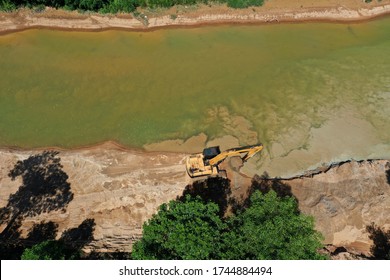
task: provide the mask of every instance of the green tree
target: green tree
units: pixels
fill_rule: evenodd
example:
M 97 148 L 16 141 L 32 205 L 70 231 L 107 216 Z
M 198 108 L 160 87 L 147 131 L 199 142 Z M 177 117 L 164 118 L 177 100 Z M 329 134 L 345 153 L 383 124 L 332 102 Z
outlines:
M 66 248 L 63 242 L 54 240 L 47 240 L 35 245 L 30 248 L 25 249 L 21 257 L 22 260 L 57 260 L 72 259 L 73 257 L 69 257 L 69 253 Z
M 213 259 L 218 257 L 217 253 L 221 250 L 221 233 L 225 227 L 225 225 L 219 216 L 219 209 L 216 203 L 205 203 L 199 198 L 192 198 L 187 194 L 185 201 L 172 201 L 167 204 L 161 205 L 158 213 L 153 216 L 143 227 L 143 238 L 133 245 L 132 259 Z
M 236 9 L 245 8 L 257 6 L 261 6 L 264 4 L 264 0 L 224 0 L 226 1 L 228 6 Z
M 250 259 L 324 259 L 325 257 L 317 252 L 322 246 L 320 234 L 314 230 L 314 223 L 312 218 L 301 214 L 298 209 L 296 200 L 292 197 L 278 197 L 276 192 L 272 190 L 266 194 L 256 191 L 251 195 L 249 207 L 226 219 L 221 218 L 217 204 L 203 201 L 198 197 L 192 199 L 188 194 L 184 201 L 172 201 L 168 204 L 163 204 L 157 214 L 144 225 L 142 239 L 133 245 L 132 259 L 237 259 L 241 260 Z
M 299 212 L 296 200 L 292 197 L 278 197 L 275 191 L 272 190 L 265 194 L 257 190 L 251 195 L 249 207 L 236 215 L 230 218 L 228 222 L 229 226 L 229 230 L 224 235 L 224 240 L 225 248 L 221 253 L 221 259 L 267 259 L 271 260 L 304 259 L 324 259 L 325 257 L 316 251 L 322 247 L 321 236 L 318 232 L 314 230 L 314 222 L 312 218 L 304 215 Z
M 94 219 L 85 219 L 78 227 L 65 230 L 59 240 L 54 240 L 57 232 L 58 225 L 52 222 L 36 224 L 33 228 L 25 241 L 29 243 L 35 242 L 36 244 L 31 247 L 25 248 L 20 257 L 23 260 L 73 260 L 82 258 L 83 256 L 82 248 L 93 240 L 93 233 L 95 225 Z
M 125 12 L 127 13 L 135 11 L 136 9 L 140 4 L 140 0 L 111 0 L 99 10 L 103 13 L 112 13 Z
M 0 10 L 3 11 L 13 11 L 16 7 L 16 6 L 12 1 L 8 0 L 0 0 Z
M 85 10 L 96 11 L 103 7 L 109 1 L 105 0 L 80 0 L 79 3 L 79 8 Z

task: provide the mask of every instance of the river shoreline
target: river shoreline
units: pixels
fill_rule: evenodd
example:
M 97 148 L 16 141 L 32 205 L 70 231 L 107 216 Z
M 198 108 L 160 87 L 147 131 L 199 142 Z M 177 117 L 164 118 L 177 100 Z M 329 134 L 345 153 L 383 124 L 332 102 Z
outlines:
M 194 7 L 175 7 L 168 9 L 155 11 L 150 9 L 141 10 L 136 17 L 130 14 L 104 15 L 96 13 L 83 13 L 47 8 L 42 13 L 27 9 L 21 9 L 10 13 L 0 12 L 0 35 L 30 29 L 49 29 L 75 31 L 101 31 L 113 29 L 136 31 L 151 31 L 163 28 L 193 28 L 207 25 L 244 24 L 258 24 L 316 22 L 345 22 L 350 23 L 366 21 L 390 15 L 390 0 L 368 4 L 353 0 L 347 1 L 348 5 L 340 5 L 332 3 L 324 6 L 313 4 L 308 0 L 297 1 L 303 5 L 298 6 L 284 7 L 283 0 L 266 2 L 264 6 L 245 9 L 235 9 L 229 8 L 224 5 L 214 5 L 210 6 L 202 5 Z
M 18 155 L 17 158 L 21 158 L 46 151 L 56 151 L 60 153 L 73 154 L 81 153 L 82 154 L 87 153 L 96 157 L 109 151 L 114 151 L 128 155 L 136 155 L 146 158 L 150 156 L 160 155 L 166 158 L 180 156 L 183 158 L 191 154 L 201 152 L 204 147 L 212 146 L 198 139 L 204 137 L 204 135 L 199 135 L 191 138 L 186 141 L 182 141 L 181 145 L 172 145 L 171 150 L 162 149 L 136 148 L 128 147 L 115 141 L 107 141 L 100 143 L 72 148 L 64 148 L 55 146 L 34 148 L 4 147 L 0 147 L 0 159 L 2 154 L 11 154 Z M 345 159 L 338 161 L 330 161 L 317 166 L 308 166 L 307 169 L 285 176 L 278 175 L 270 177 L 268 179 L 291 180 L 306 178 L 311 178 L 316 175 L 321 173 L 325 173 L 336 166 L 342 165 L 346 163 L 355 162 L 359 163 L 367 161 L 369 162 L 388 161 L 390 159 L 384 156 L 383 158 Z M 210 143 L 216 142 L 218 146 L 225 148 L 230 148 L 234 146 L 239 146 L 239 143 L 229 147 L 229 143 L 235 143 L 228 137 L 214 140 Z M 262 174 L 243 174 L 244 176 L 251 177 Z M 189 145 L 192 145 L 192 152 L 187 152 Z M 181 141 L 179 140 L 168 140 L 168 142 L 173 141 Z M 158 145 L 162 143 L 154 143 Z
M 20 230 L 24 237 L 33 226 L 43 221 L 52 221 L 58 224 L 58 236 L 67 229 L 77 227 L 85 218 L 94 219 L 96 224 L 93 241 L 84 248 L 86 252 L 112 252 L 116 251 L 130 252 L 134 242 L 142 236 L 142 226 L 157 210 L 160 205 L 178 197 L 182 194 L 186 186 L 192 182 L 185 172 L 185 153 L 149 152 L 133 150 L 124 150 L 110 142 L 92 148 L 81 150 L 63 150 L 58 155 L 69 182 L 74 197 L 65 212 L 46 213 L 25 219 Z M 346 248 L 350 252 L 369 256 L 372 243 L 364 227 L 373 222 L 379 226 L 386 228 L 390 226 L 388 204 L 390 200 L 390 162 L 386 160 L 364 160 L 334 163 L 321 170 L 285 180 L 277 179 L 292 192 L 299 202 L 299 207 L 303 213 L 313 216 L 316 222 L 316 227 L 325 237 L 324 243 Z M 8 174 L 18 160 L 24 160 L 30 156 L 39 153 L 39 150 L 17 150 L 0 148 L 0 207 L 6 206 L 9 196 L 17 191 L 22 183 L 21 177 L 13 181 Z M 231 182 L 232 196 L 239 198 L 247 193 L 252 180 L 262 179 L 258 176 L 251 178 L 242 176 L 230 168 L 227 173 Z

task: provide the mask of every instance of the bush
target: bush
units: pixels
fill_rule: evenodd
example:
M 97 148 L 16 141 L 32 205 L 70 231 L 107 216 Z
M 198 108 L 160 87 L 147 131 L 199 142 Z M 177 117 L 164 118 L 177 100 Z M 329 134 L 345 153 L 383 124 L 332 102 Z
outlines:
M 45 5 L 41 4 L 37 5 L 39 6 L 35 6 L 33 10 L 35 10 L 33 11 L 39 13 L 44 11 L 46 7 Z
M 0 0 L 0 11 L 4 11 L 8 12 L 12 11 L 16 9 L 16 5 L 10 1 L 8 0 Z
M 124 12 L 129 13 L 135 11 L 135 10 L 139 5 L 139 1 L 137 0 L 113 0 L 101 7 L 100 11 L 104 13 L 113 13 Z
M 264 2 L 264 0 L 227 0 L 227 5 L 230 7 L 238 9 L 239 8 L 247 8 L 251 6 L 262 6 Z
M 47 240 L 33 246 L 33 247 L 25 249 L 22 255 L 21 260 L 57 260 L 72 259 L 77 258 L 78 255 L 73 255 L 69 253 L 73 253 L 67 249 L 63 242 L 54 240 Z
M 19 7 L 28 7 L 39 11 L 43 10 L 42 7 L 49 6 L 47 7 L 62 8 L 69 10 L 90 11 L 98 11 L 104 13 L 112 13 L 125 12 L 127 13 L 134 12 L 138 6 L 154 8 L 161 7 L 169 8 L 175 5 L 193 5 L 200 3 L 208 4 L 209 0 L 57 0 L 5 0 L 0 0 L 0 10 L 7 11 L 12 11 Z M 221 3 L 227 3 L 228 7 L 239 8 L 246 8 L 250 6 L 261 6 L 265 0 L 217 0 Z

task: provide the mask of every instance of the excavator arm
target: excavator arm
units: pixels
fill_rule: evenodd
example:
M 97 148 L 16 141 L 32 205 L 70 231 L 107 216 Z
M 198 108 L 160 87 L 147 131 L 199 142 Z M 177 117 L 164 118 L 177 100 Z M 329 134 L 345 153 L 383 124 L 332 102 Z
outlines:
M 209 164 L 213 166 L 215 166 L 219 164 L 227 158 L 230 157 L 237 156 L 241 156 L 242 154 L 246 154 L 241 158 L 243 162 L 247 161 L 248 159 L 252 157 L 263 149 L 263 145 L 261 144 L 256 144 L 258 145 L 247 146 L 236 148 L 229 149 L 221 153 L 213 158 L 209 160 Z

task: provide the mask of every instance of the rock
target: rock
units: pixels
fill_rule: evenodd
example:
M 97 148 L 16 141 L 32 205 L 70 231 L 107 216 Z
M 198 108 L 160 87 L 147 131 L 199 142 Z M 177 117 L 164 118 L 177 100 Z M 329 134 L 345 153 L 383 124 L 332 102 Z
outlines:
M 372 244 L 365 229 L 365 227 L 373 222 L 378 225 L 385 228 L 390 226 L 390 189 L 389 180 L 387 176 L 389 160 L 367 160 L 363 161 L 351 161 L 334 165 L 326 171 L 306 177 L 295 178 L 281 181 L 291 186 L 292 194 L 296 196 L 299 202 L 299 207 L 303 213 L 314 216 L 317 229 L 325 236 L 324 243 L 330 243 L 336 246 L 343 246 L 349 249 L 355 249 L 361 253 L 368 254 Z

